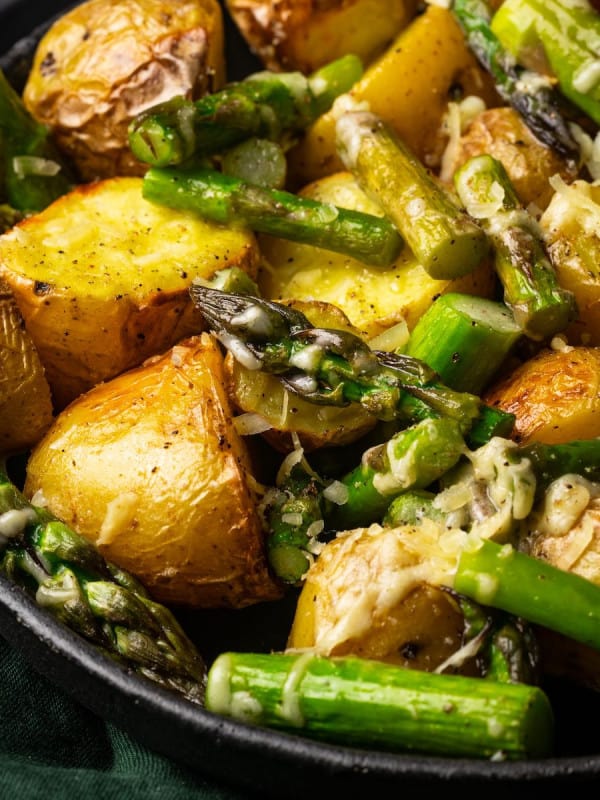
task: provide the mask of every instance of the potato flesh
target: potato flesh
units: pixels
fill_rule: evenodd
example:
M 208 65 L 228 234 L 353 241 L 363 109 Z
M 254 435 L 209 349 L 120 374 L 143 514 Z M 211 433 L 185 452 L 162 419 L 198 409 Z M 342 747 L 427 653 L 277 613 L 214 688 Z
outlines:
M 267 265 L 259 273 L 259 283 L 265 296 L 278 301 L 292 298 L 303 300 L 321 300 L 337 306 L 344 312 L 352 324 L 367 338 L 372 338 L 397 323 L 405 321 L 411 330 L 436 297 L 450 291 L 463 292 L 490 297 L 495 287 L 495 277 L 490 264 L 485 264 L 469 275 L 450 281 L 432 279 L 406 247 L 394 265 L 384 270 L 368 266 L 352 258 L 311 246 L 261 235 L 259 243 Z M 300 192 L 303 196 L 370 213 L 381 215 L 380 209 L 361 191 L 349 172 L 339 172 L 308 185 Z
M 484 401 L 515 415 L 516 419 L 513 438 L 519 442 L 538 441 L 548 443 L 566 443 L 573 440 L 594 438 L 600 435 L 600 348 L 578 346 L 555 350 L 545 350 L 524 363 L 484 394 Z
M 488 77 L 483 72 L 466 46 L 463 33 L 449 10 L 428 4 L 425 12 L 410 23 L 396 38 L 387 50 L 365 72 L 364 76 L 349 93 L 357 102 L 366 102 L 372 112 L 382 117 L 406 143 L 420 159 L 430 166 L 437 164 L 446 144 L 446 138 L 440 128 L 453 90 L 459 87 L 464 95 L 478 95 L 488 105 L 497 103 L 497 96 Z M 330 111 L 319 118 L 289 155 L 289 181 L 295 186 L 300 186 L 344 169 L 337 153 L 335 139 L 335 111 Z
M 258 256 L 255 238 L 249 233 L 206 222 L 195 216 L 154 205 L 142 199 L 140 178 L 120 177 L 77 188 L 37 215 L 28 218 L 11 231 L 0 237 L 0 275 L 12 290 L 46 372 L 57 410 L 97 383 L 141 363 L 146 358 L 167 349 L 183 337 L 203 330 L 204 324 L 188 293 L 193 277 L 208 278 L 221 267 L 236 266 L 254 274 Z
M 415 12 L 416 4 L 413 0 L 329 0 L 325 3 L 318 0 L 227 0 L 228 9 L 249 45 L 267 68 L 275 70 L 300 70 L 306 74 L 335 59 L 350 53 L 357 55 L 366 64 L 370 63 L 408 22 Z
M 27 331 L 20 313 L 8 286 L 0 281 L 0 454 L 7 454 L 26 450 L 36 443 L 52 424 L 53 412 L 50 389 L 39 356 Z
M 72 160 L 83 182 L 115 175 L 142 175 L 145 168 L 131 153 L 128 146 L 127 127 L 134 116 L 150 106 L 178 95 L 195 98 L 221 87 L 225 79 L 222 11 L 218 0 L 88 0 L 62 15 L 39 42 L 23 96 L 26 106 L 35 118 L 51 127 L 58 147 Z
M 27 466 L 25 490 L 28 497 L 41 490 L 50 511 L 97 545 L 105 557 L 138 577 L 155 599 L 168 603 L 198 607 L 240 607 L 280 596 L 280 589 L 270 577 L 264 554 L 262 526 L 256 510 L 256 498 L 249 488 L 251 469 L 245 445 L 233 427 L 231 411 L 224 389 L 223 360 L 217 344 L 207 333 L 183 341 L 165 354 L 90 391 L 58 416 L 49 432 L 33 451 Z

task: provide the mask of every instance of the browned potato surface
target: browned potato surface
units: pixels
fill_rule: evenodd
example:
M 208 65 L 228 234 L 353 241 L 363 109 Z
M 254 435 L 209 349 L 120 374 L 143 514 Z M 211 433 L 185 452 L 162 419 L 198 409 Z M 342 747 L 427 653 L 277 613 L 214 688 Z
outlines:
M 254 274 L 259 253 L 252 234 L 206 222 L 191 213 L 170 210 L 142 199 L 141 177 L 117 177 L 77 188 L 40 213 L 30 217 L 0 237 L 0 275 L 11 288 L 46 372 L 57 410 L 92 386 L 140 363 L 146 358 L 167 349 L 181 338 L 202 330 L 204 325 L 188 294 L 193 277 L 210 278 L 216 270 L 235 265 Z
M 550 443 L 558 443 L 600 436 L 600 348 L 579 346 L 556 350 L 546 349 L 524 363 L 502 381 L 490 389 L 484 397 L 484 401 L 516 415 L 516 420 L 513 438 L 523 443 L 532 440 Z
M 275 70 L 298 70 L 309 73 L 330 61 L 350 53 L 357 55 L 366 65 L 387 46 L 398 32 L 405 26 L 414 13 L 417 5 L 416 0 L 227 0 L 228 10 L 251 48 L 267 68 Z
M 36 443 L 52 424 L 53 412 L 50 389 L 36 349 L 25 327 L 24 322 L 9 287 L 0 280 L 0 455 L 26 450 Z
M 51 127 L 57 145 L 73 163 L 83 181 L 116 175 L 142 174 L 145 168 L 133 156 L 128 148 L 127 129 L 131 118 L 148 107 L 177 95 L 196 97 L 220 87 L 224 80 L 224 53 L 222 12 L 218 0 L 87 0 L 61 16 L 39 43 L 23 97 L 27 108 L 36 118 Z
M 224 385 L 222 353 L 211 336 L 204 334 L 183 341 L 164 355 L 91 390 L 56 418 L 54 425 L 33 452 L 28 464 L 25 491 L 29 497 L 40 490 L 49 510 L 96 545 L 106 558 L 138 577 L 155 599 L 167 603 L 198 607 L 240 607 L 280 597 L 280 589 L 268 574 L 248 455 L 243 440 L 236 434 Z
M 555 174 L 561 174 L 565 180 L 573 179 L 574 175 L 560 156 L 554 151 L 539 141 L 530 131 L 516 111 L 507 107 L 487 109 L 478 114 L 460 139 L 451 170 L 452 173 L 469 159 L 477 155 L 488 154 L 499 160 L 505 168 L 519 198 L 526 208 L 531 202 L 541 210 L 546 208 L 554 193 L 549 180 Z

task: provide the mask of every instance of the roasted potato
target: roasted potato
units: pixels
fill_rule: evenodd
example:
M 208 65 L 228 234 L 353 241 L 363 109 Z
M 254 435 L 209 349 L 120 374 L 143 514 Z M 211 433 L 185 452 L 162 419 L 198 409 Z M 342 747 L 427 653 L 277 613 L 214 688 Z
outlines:
M 497 96 L 489 78 L 478 65 L 465 43 L 464 35 L 450 10 L 428 4 L 425 12 L 403 29 L 389 47 L 365 72 L 364 76 L 349 93 L 356 102 L 368 102 L 370 110 L 386 121 L 421 160 L 431 167 L 437 167 L 448 138 L 441 129 L 448 102 L 457 91 L 463 96 L 474 95 L 481 97 L 488 106 L 498 104 Z M 319 118 L 289 155 L 289 181 L 292 186 L 298 187 L 343 169 L 336 147 L 335 136 L 336 108 Z
M 350 53 L 357 55 L 366 65 L 383 51 L 414 14 L 417 6 L 416 0 L 227 0 L 226 5 L 233 19 L 252 50 L 269 70 L 299 70 L 306 74 L 315 70 L 329 61 Z
M 57 411 L 92 386 L 142 362 L 147 357 L 162 352 L 183 337 L 204 329 L 202 319 L 189 297 L 189 287 L 194 276 L 209 278 L 216 270 L 235 265 L 254 274 L 258 257 L 256 241 L 251 234 L 206 222 L 191 213 L 170 210 L 143 200 L 141 190 L 142 178 L 118 177 L 82 186 L 65 195 L 42 212 L 27 219 L 0 237 L 0 276 L 10 286 L 47 374 Z
M 257 512 L 249 457 L 243 440 L 236 434 L 224 385 L 223 358 L 218 346 L 208 333 L 182 341 L 168 352 L 91 390 L 58 415 L 51 429 L 33 451 L 28 462 L 24 492 L 30 497 L 39 490 L 50 511 L 95 544 L 106 558 L 138 577 L 156 600 L 195 607 L 240 607 L 280 597 L 280 589 L 269 575 L 264 554 L 261 522 Z
M 448 291 L 461 291 L 488 297 L 494 290 L 495 276 L 490 265 L 486 263 L 469 275 L 450 281 L 432 279 L 418 263 L 406 247 L 393 267 L 384 270 L 368 266 L 352 258 L 304 244 L 300 244 L 264 235 L 258 239 L 265 260 L 259 274 L 259 283 L 265 296 L 278 301 L 293 299 L 308 300 L 321 300 L 335 305 L 344 312 L 354 327 L 369 339 L 403 320 L 411 330 L 437 296 Z M 379 208 L 363 193 L 350 173 L 344 171 L 324 178 L 309 185 L 299 192 L 303 196 L 344 207 L 381 215 Z
M 25 327 L 24 322 L 9 287 L 0 280 L 0 455 L 27 450 L 38 441 L 51 425 L 53 418 L 53 410 L 50 389 L 37 351 Z
M 490 389 L 482 398 L 488 403 L 516 415 L 513 438 L 522 443 L 533 441 L 557 443 L 600 436 L 600 348 L 579 346 L 560 349 L 545 349 L 526 361 L 505 378 Z
M 307 574 L 298 602 L 287 645 L 289 649 L 309 648 L 322 655 L 352 655 L 380 660 L 418 669 L 433 670 L 460 648 L 464 621 L 453 596 L 441 588 L 447 570 L 452 570 L 453 537 L 465 536 L 460 532 L 443 530 L 432 522 L 419 527 L 382 528 L 378 525 L 343 533 L 326 545 Z M 440 551 L 439 538 L 445 536 L 447 547 Z
M 25 105 L 34 117 L 50 127 L 57 145 L 75 166 L 82 181 L 117 175 L 141 175 L 145 168 L 129 151 L 127 131 L 130 120 L 145 108 L 178 95 L 195 98 L 222 86 L 225 76 L 222 10 L 218 0 L 87 0 L 61 16 L 43 37 L 38 45 L 23 95 Z
M 561 284 L 575 295 L 578 311 L 577 317 L 566 331 L 571 344 L 600 345 L 600 185 L 579 180 L 568 186 L 561 182 L 540 221 L 549 253 Z
M 554 193 L 549 179 L 556 174 L 560 174 L 566 180 L 572 180 L 575 176 L 573 170 L 558 153 L 542 143 L 533 135 L 520 116 L 514 109 L 507 107 L 499 107 L 485 110 L 475 116 L 465 132 L 458 140 L 449 160 L 448 170 L 451 175 L 470 158 L 484 154 L 490 154 L 503 164 L 521 202 L 526 207 L 533 204 L 542 211 L 546 208 Z

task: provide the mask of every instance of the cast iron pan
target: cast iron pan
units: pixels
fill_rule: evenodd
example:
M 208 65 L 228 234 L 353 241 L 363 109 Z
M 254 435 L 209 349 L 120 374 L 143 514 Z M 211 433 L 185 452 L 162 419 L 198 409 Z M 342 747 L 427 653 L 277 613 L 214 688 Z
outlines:
M 115 723 L 146 746 L 218 782 L 264 798 L 362 798 L 382 793 L 431 792 L 448 791 L 464 798 L 531 796 L 532 791 L 600 786 L 600 695 L 557 684 L 545 687 L 555 710 L 557 725 L 557 755 L 552 758 L 511 763 L 404 755 L 330 745 L 237 722 L 209 713 L 143 679 L 130 674 L 42 610 L 22 590 L 0 574 L 0 633 L 40 672 L 75 699 L 105 719 Z M 292 593 L 284 603 L 257 605 L 241 611 L 180 612 L 176 615 L 209 664 L 222 650 L 267 650 L 283 648 L 293 614 L 295 598 Z M 73 3 L 46 0 L 44 7 L 14 0 L 0 0 L 0 66 L 17 86 L 22 85 L 35 45 L 52 17 Z M 228 54 L 231 79 L 259 68 L 231 22 L 227 18 Z

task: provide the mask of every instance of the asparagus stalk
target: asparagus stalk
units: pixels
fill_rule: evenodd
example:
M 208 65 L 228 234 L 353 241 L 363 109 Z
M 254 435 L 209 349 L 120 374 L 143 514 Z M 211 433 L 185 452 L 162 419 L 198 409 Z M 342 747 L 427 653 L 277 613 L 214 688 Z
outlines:
M 426 363 L 437 372 L 447 385 L 457 390 L 480 394 L 494 376 L 522 334 L 511 313 L 504 304 L 487 299 L 458 293 L 448 293 L 439 297 L 421 317 L 413 329 L 404 349 L 405 353 Z
M 388 267 L 396 260 L 402 247 L 402 239 L 390 221 L 385 218 L 324 203 L 279 190 L 267 188 L 225 175 L 216 170 L 169 167 L 162 169 L 148 169 L 143 180 L 143 196 L 150 201 L 173 208 L 193 211 L 210 220 L 225 224 L 240 224 L 262 233 L 309 244 L 348 255 L 373 266 Z
M 141 161 L 155 167 L 181 164 L 193 156 L 221 152 L 251 137 L 278 140 L 298 134 L 329 108 L 337 96 L 349 90 L 362 74 L 362 63 L 355 55 L 347 55 L 328 64 L 307 77 L 298 72 L 284 73 L 258 72 L 241 81 L 231 83 L 222 90 L 194 101 L 179 96 L 145 110 L 131 122 L 129 130 L 129 144 L 134 155 Z
M 579 148 L 560 110 L 560 95 L 547 77 L 516 64 L 514 58 L 502 45 L 490 26 L 492 14 L 488 0 L 453 0 L 453 11 L 465 34 L 468 45 L 479 62 L 493 77 L 497 91 L 502 99 L 519 113 L 528 127 L 538 139 L 570 161 L 579 163 L 580 157 Z
M 514 56 L 516 60 L 526 62 L 535 58 L 547 62 L 563 94 L 590 117 L 595 123 L 600 124 L 600 13 L 587 4 L 567 3 L 554 0 L 506 0 L 491 19 L 491 29 L 505 49 Z
M 574 295 L 559 285 L 554 267 L 547 254 L 537 224 L 520 203 L 502 163 L 488 154 L 469 159 L 455 174 L 454 180 L 457 191 L 466 208 L 482 222 L 493 244 L 495 268 L 504 290 L 504 301 L 512 311 L 515 319 L 526 335 L 537 340 L 547 338 L 563 330 L 576 314 Z
M 547 697 L 540 688 L 517 683 L 507 684 L 461 676 L 440 675 L 358 658 L 325 658 L 308 653 L 300 655 L 280 653 L 264 654 L 226 652 L 217 658 L 209 671 L 206 696 L 207 710 L 255 723 L 338 743 L 458 757 L 490 758 L 499 756 L 509 760 L 550 755 L 553 747 L 553 713 Z
M 0 70 L 0 173 L 3 185 L 0 190 L 9 206 L 19 212 L 31 213 L 42 210 L 72 187 L 71 177 L 51 142 L 48 128 L 34 120 L 25 108 L 21 99 Z
M 372 351 L 363 340 L 349 332 L 314 328 L 303 314 L 284 305 L 254 297 L 228 294 L 195 282 L 190 291 L 193 300 L 209 326 L 236 358 L 243 360 L 246 365 L 277 375 L 290 391 L 313 403 L 343 405 L 353 402 L 359 403 L 378 419 L 395 420 L 409 424 L 433 417 L 445 417 L 455 420 L 471 445 L 481 444 L 496 435 L 509 435 L 515 417 L 483 404 L 476 395 L 454 391 L 439 381 L 437 374 L 422 362 L 404 355 Z
M 449 193 L 435 181 L 425 167 L 384 121 L 369 111 L 353 110 L 341 114 L 336 123 L 336 137 L 338 150 L 346 167 L 354 174 L 364 191 L 377 201 L 402 234 L 418 261 L 431 276 L 437 279 L 451 279 L 472 272 L 482 261 L 488 251 L 487 236 L 455 202 Z
M 510 544 L 500 545 L 489 540 L 475 538 L 471 545 L 464 548 L 459 558 L 453 584 L 454 591 L 472 598 L 482 604 L 501 609 L 600 650 L 600 587 L 577 575 L 560 569 L 516 550 Z
M 534 442 L 520 447 L 519 452 L 522 456 L 529 459 L 536 476 L 540 490 L 545 490 L 552 481 L 564 475 L 571 474 L 578 474 L 593 482 L 600 482 L 600 437 L 587 440 L 576 440 L 571 442 L 559 444 L 547 444 L 539 442 Z
M 130 575 L 104 560 L 97 550 L 80 535 L 45 510 L 30 503 L 4 473 L 0 472 L 0 569 L 12 579 L 35 595 L 37 603 L 75 631 L 128 669 L 182 695 L 193 702 L 202 703 L 206 674 L 204 662 L 170 611 L 150 598 L 142 586 Z
M 393 499 L 407 490 L 426 488 L 455 465 L 466 450 L 466 445 L 457 421 L 446 418 L 434 418 L 424 420 L 397 433 L 385 444 L 369 449 L 364 455 L 359 465 L 339 481 L 346 489 L 345 502 L 335 505 L 327 516 L 328 523 L 339 529 L 360 527 L 381 521 Z

